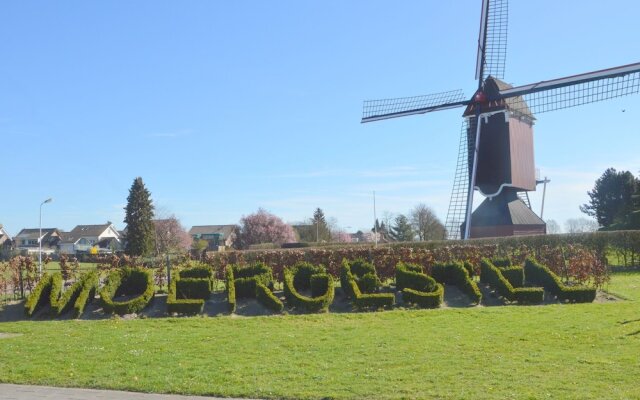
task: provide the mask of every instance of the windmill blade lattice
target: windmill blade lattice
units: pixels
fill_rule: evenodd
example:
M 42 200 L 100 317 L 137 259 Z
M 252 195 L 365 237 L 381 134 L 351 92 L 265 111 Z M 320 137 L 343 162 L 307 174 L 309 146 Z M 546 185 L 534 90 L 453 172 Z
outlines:
M 488 1 L 486 15 L 482 22 L 487 21 L 483 30 L 481 26 L 481 35 L 485 34 L 485 38 L 479 37 L 478 62 L 482 64 L 477 66 L 476 79 L 483 81 L 490 75 L 500 79 L 504 78 L 507 49 L 508 9 L 508 0 L 484 0 Z M 483 12 L 485 6 L 483 3 Z
M 460 136 L 459 147 L 453 186 L 447 216 L 445 221 L 446 235 L 445 239 L 457 240 L 462 237 L 460 228 L 466 217 L 469 183 L 469 163 L 472 158 L 475 145 L 475 135 L 468 135 L 468 131 L 475 132 L 477 121 L 477 117 L 470 117 L 463 120 Z
M 364 101 L 363 108 L 362 122 L 368 122 L 399 117 L 416 114 L 421 114 L 434 111 L 464 106 L 468 103 L 462 90 L 450 91 L 419 96 Z
M 500 92 L 501 95 L 520 94 L 515 97 L 511 97 L 506 99 L 511 109 L 517 111 L 530 110 L 534 115 L 540 113 L 563 109 L 629 95 L 640 93 L 640 63 L 627 66 L 613 68 L 609 74 L 605 73 L 606 70 L 543 82 L 536 84 L 522 86 Z M 626 69 L 627 73 L 615 75 L 622 70 Z M 590 80 L 577 78 L 593 76 Z

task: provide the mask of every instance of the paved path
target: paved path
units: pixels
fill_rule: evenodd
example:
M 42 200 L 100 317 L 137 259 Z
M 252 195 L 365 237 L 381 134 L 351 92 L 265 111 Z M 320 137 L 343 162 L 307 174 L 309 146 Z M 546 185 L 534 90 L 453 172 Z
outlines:
M 150 394 L 130 392 L 105 390 L 83 389 L 58 388 L 41 386 L 0 384 L 0 400 L 33 400 L 37 399 L 60 400 L 167 400 L 223 400 L 221 398 L 173 395 Z M 224 400 L 233 400 L 229 398 L 225 398 Z

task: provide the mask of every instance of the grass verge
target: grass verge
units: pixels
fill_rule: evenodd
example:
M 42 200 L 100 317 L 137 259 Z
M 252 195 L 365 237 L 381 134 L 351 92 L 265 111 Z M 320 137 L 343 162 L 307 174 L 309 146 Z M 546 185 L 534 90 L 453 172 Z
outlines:
M 438 310 L 422 310 L 242 318 L 238 317 L 84 321 L 48 321 L 0 323 L 0 332 L 23 334 L 0 339 L 0 381 L 61 386 L 90 387 L 155 392 L 263 398 L 341 399 L 462 398 L 486 399 L 507 398 L 618 399 L 635 398 L 640 390 L 640 318 L 637 301 L 597 304 L 485 307 Z M 611 285 L 628 286 L 625 282 L 640 278 L 640 274 L 620 278 L 615 274 Z M 628 294 L 639 299 L 640 289 L 631 287 Z

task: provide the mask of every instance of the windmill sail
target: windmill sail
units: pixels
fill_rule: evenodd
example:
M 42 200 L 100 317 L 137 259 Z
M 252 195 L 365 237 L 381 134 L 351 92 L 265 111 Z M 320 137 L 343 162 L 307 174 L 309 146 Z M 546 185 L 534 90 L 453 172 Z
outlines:
M 365 101 L 363 105 L 363 113 L 361 122 L 363 123 L 425 113 L 430 112 L 465 106 L 469 103 L 466 99 L 462 90 L 451 91 L 419 96 Z
M 463 120 L 460 136 L 459 147 L 453 186 L 447 216 L 445 221 L 446 235 L 446 239 L 459 239 L 462 237 L 461 232 L 461 225 L 465 220 L 466 216 L 469 184 L 469 175 L 470 165 L 473 155 L 475 136 L 467 134 L 476 130 L 477 118 L 472 116 Z
M 507 50 L 508 7 L 508 0 L 484 0 L 482 6 L 480 29 L 476 68 L 476 77 L 480 85 L 489 75 L 500 79 L 504 78 L 506 54 Z
M 515 110 L 528 108 L 534 114 L 552 111 L 587 104 L 638 93 L 640 92 L 640 63 L 628 65 L 597 71 L 546 81 L 510 88 L 499 92 L 500 97 L 505 98 L 511 104 L 511 108 Z

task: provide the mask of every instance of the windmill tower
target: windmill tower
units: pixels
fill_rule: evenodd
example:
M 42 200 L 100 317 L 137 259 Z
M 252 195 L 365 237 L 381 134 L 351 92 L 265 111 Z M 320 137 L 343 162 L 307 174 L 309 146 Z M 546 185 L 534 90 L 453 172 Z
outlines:
M 538 114 L 637 93 L 640 91 L 640 63 L 632 64 L 515 87 L 503 82 L 507 43 L 508 0 L 482 0 L 482 6 L 476 68 L 477 92 L 468 100 L 460 90 L 413 97 L 364 101 L 362 123 L 370 122 L 455 108 L 465 107 L 453 188 L 446 223 L 448 239 L 460 239 L 546 233 L 546 225 L 521 198 L 529 199 L 527 193 L 536 189 L 537 180 L 534 160 L 533 127 Z M 473 211 L 473 201 L 475 190 L 486 199 Z

